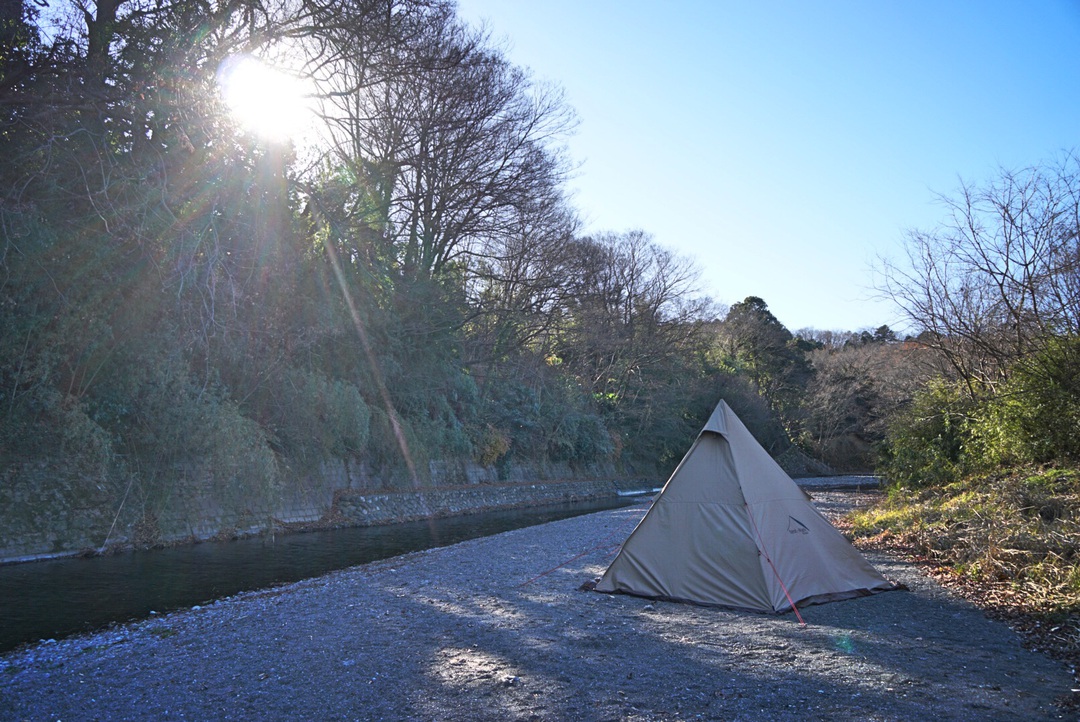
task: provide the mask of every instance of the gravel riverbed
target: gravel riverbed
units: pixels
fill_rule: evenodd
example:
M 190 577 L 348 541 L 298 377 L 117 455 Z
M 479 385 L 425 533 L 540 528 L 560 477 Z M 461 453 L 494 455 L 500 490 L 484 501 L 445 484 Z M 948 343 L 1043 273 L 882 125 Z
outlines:
M 395 558 L 116 627 L 103 632 L 25 647 L 0 657 L 0 719 L 9 720 L 828 720 L 1055 720 L 1076 717 L 1054 703 L 1070 693 L 1071 675 L 1060 663 L 1025 649 L 1012 631 L 946 591 L 911 566 L 883 555 L 867 555 L 879 570 L 910 589 L 806 608 L 804 628 L 793 615 L 760 615 L 580 591 L 581 584 L 596 579 L 647 508 L 644 504 L 541 525 Z M 814 500 L 827 515 L 840 513 L 869 498 L 865 492 L 813 490 Z

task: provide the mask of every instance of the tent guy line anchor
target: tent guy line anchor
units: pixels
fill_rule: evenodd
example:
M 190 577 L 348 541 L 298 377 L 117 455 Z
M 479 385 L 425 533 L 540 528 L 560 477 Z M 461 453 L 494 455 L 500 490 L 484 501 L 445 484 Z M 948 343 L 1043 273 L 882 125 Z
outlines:
M 766 548 L 759 529 L 751 511 L 748 502 L 744 507 L 750 520 L 754 527 L 758 540 L 760 550 L 773 572 L 791 607 L 801 626 L 804 628 L 808 625 L 803 618 L 783 581 Z
M 519 588 L 524 587 L 543 577 L 548 575 L 573 562 L 595 551 L 603 549 L 611 549 L 618 546 L 618 544 L 608 544 L 605 542 L 582 552 L 554 567 L 543 572 L 528 580 L 516 586 Z

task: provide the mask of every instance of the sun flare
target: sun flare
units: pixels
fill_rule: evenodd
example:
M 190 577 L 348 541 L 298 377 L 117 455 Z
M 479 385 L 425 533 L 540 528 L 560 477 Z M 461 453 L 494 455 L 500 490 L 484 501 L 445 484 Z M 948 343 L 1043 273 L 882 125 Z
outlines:
M 252 56 L 241 55 L 231 57 L 223 62 L 218 72 L 218 83 L 223 98 L 237 121 L 247 130 L 265 138 L 276 140 L 287 140 L 299 134 L 311 122 L 310 94 L 306 85 L 301 79 L 269 66 Z

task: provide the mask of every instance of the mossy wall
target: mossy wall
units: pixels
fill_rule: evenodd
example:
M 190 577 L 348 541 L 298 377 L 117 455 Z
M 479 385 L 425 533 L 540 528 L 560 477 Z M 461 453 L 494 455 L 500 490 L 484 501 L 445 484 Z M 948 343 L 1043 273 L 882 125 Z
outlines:
M 502 482 L 495 469 L 466 462 L 431 462 L 427 480 L 421 486 L 379 477 L 360 463 L 332 462 L 306 472 L 286 475 L 287 481 L 270 493 L 239 499 L 218 493 L 212 479 L 191 476 L 182 466 L 156 472 L 154 484 L 142 484 L 136 475 L 119 482 L 95 477 L 55 462 L 41 461 L 30 463 L 10 463 L 0 470 L 0 563 L 100 552 L 110 548 L 145 547 L 262 533 L 274 528 L 321 523 L 373 524 L 499 508 L 614 496 L 619 488 L 648 488 L 655 480 L 617 482 L 611 469 L 574 470 L 563 465 L 523 466 L 502 471 Z M 143 494 L 144 488 L 156 489 L 154 499 Z

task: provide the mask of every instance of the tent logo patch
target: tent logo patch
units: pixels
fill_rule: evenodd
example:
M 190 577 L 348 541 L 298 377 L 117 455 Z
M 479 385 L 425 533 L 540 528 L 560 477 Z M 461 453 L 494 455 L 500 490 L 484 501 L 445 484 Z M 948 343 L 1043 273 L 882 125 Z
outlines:
M 809 535 L 809 529 L 801 522 L 793 517 L 789 516 L 788 532 L 792 534 L 798 534 Z

